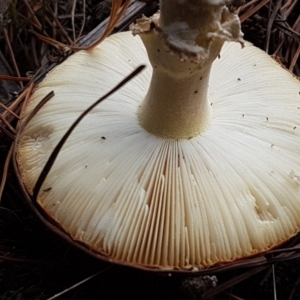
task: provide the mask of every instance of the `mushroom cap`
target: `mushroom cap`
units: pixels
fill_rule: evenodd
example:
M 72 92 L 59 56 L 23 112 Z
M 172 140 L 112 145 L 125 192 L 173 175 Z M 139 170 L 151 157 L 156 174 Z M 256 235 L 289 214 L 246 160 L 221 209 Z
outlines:
M 225 43 L 219 59 L 214 62 L 211 72 L 208 99 L 211 103 L 214 115 L 209 128 L 202 134 L 193 138 L 181 140 L 165 139 L 152 135 L 140 126 L 137 116 L 138 108 L 148 89 L 152 70 L 144 47 L 139 37 L 133 37 L 129 32 L 112 35 L 90 52 L 79 51 L 51 72 L 35 91 L 22 117 L 23 121 L 47 93 L 53 90 L 56 95 L 43 106 L 19 135 L 17 142 L 16 162 L 23 186 L 30 195 L 41 171 L 52 151 L 60 139 L 77 117 L 90 105 L 109 90 L 134 68 L 142 63 L 148 65 L 145 71 L 111 96 L 87 115 L 71 134 L 57 158 L 38 195 L 38 204 L 53 221 L 73 239 L 83 244 L 88 248 L 118 263 L 168 270 L 194 270 L 254 255 L 277 246 L 297 233 L 300 227 L 300 83 L 262 51 L 247 43 L 243 49 L 237 43 Z

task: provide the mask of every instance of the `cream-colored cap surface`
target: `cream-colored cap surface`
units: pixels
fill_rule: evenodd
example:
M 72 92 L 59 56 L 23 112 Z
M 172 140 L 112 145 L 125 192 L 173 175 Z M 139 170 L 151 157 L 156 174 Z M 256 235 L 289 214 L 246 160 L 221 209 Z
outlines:
M 213 116 L 209 127 L 203 134 L 190 139 L 164 139 L 149 133 L 139 124 L 137 113 L 140 104 L 148 89 L 151 76 L 151 68 L 143 45 L 139 37 L 134 37 L 129 33 L 120 33 L 107 38 L 101 45 L 89 52 L 80 51 L 55 68 L 38 87 L 31 99 L 23 117 L 26 118 L 43 97 L 53 89 L 55 95 L 34 117 L 21 134 L 18 143 L 17 162 L 25 186 L 30 194 L 42 169 L 56 144 L 74 121 L 86 108 L 113 87 L 136 67 L 143 63 L 147 65 L 147 69 L 87 115 L 69 137 L 44 183 L 38 198 L 39 205 L 74 239 L 118 262 L 162 269 L 197 269 L 246 257 L 272 248 L 296 234 L 300 227 L 300 83 L 263 52 L 247 43 L 243 49 L 239 44 L 226 43 L 212 67 L 207 98 L 212 106 Z

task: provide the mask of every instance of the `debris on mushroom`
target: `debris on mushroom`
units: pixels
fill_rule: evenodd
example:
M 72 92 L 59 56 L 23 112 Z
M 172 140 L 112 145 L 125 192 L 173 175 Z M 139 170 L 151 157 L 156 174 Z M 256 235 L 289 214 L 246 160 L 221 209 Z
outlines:
M 300 82 L 273 61 L 266 53 L 243 41 L 238 17 L 226 9 L 226 0 L 161 0 L 161 12 L 148 19 L 144 17 L 131 27 L 135 36 L 129 32 L 112 35 L 94 49 L 76 53 L 51 72 L 34 92 L 22 117 L 23 123 L 44 96 L 53 90 L 56 95 L 42 107 L 19 134 L 16 144 L 16 164 L 21 183 L 28 199 L 43 168 L 53 149 L 77 117 L 88 107 L 132 70 L 141 64 L 148 65 L 145 71 L 111 96 L 84 118 L 65 143 L 42 187 L 37 200 L 39 207 L 57 227 L 79 243 L 103 257 L 115 262 L 132 266 L 164 270 L 197 270 L 251 256 L 276 247 L 296 234 L 300 227 L 300 131 L 294 128 L 300 126 Z

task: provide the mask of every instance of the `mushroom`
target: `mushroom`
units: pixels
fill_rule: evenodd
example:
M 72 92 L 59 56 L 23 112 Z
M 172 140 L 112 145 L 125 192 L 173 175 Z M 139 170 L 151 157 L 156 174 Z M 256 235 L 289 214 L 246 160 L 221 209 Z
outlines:
M 146 70 L 95 108 L 77 126 L 61 150 L 37 197 L 38 207 L 58 230 L 101 257 L 120 264 L 159 270 L 198 270 L 252 256 L 276 247 L 296 234 L 300 226 L 300 82 L 266 54 L 243 40 L 238 17 L 227 10 L 226 0 L 161 0 L 161 11 L 150 18 L 144 17 L 131 27 L 135 37 L 129 32 L 112 35 L 94 49 L 76 53 L 52 71 L 38 87 L 32 96 L 22 116 L 23 123 L 44 97 L 53 89 L 55 96 L 42 107 L 19 133 L 16 143 L 15 166 L 26 197 L 30 200 L 37 179 L 55 146 L 80 114 L 139 64 L 147 64 Z

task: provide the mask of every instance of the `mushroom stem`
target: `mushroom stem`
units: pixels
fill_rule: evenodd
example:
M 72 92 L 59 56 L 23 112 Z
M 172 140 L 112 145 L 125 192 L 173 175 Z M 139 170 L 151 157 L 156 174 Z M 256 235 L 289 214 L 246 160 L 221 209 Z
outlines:
M 207 129 L 212 117 L 212 109 L 207 95 L 210 70 L 213 62 L 219 54 L 224 42 L 229 40 L 242 42 L 242 34 L 240 30 L 240 24 L 237 16 L 229 12 L 225 4 L 229 1 L 191 0 L 179 1 L 161 0 L 161 12 L 148 19 L 144 17 L 137 21 L 136 25 L 132 26 L 133 33 L 141 36 L 148 53 L 149 59 L 153 67 L 153 72 L 149 90 L 142 103 L 138 113 L 140 124 L 148 131 L 154 134 L 165 138 L 186 139 L 199 135 Z

